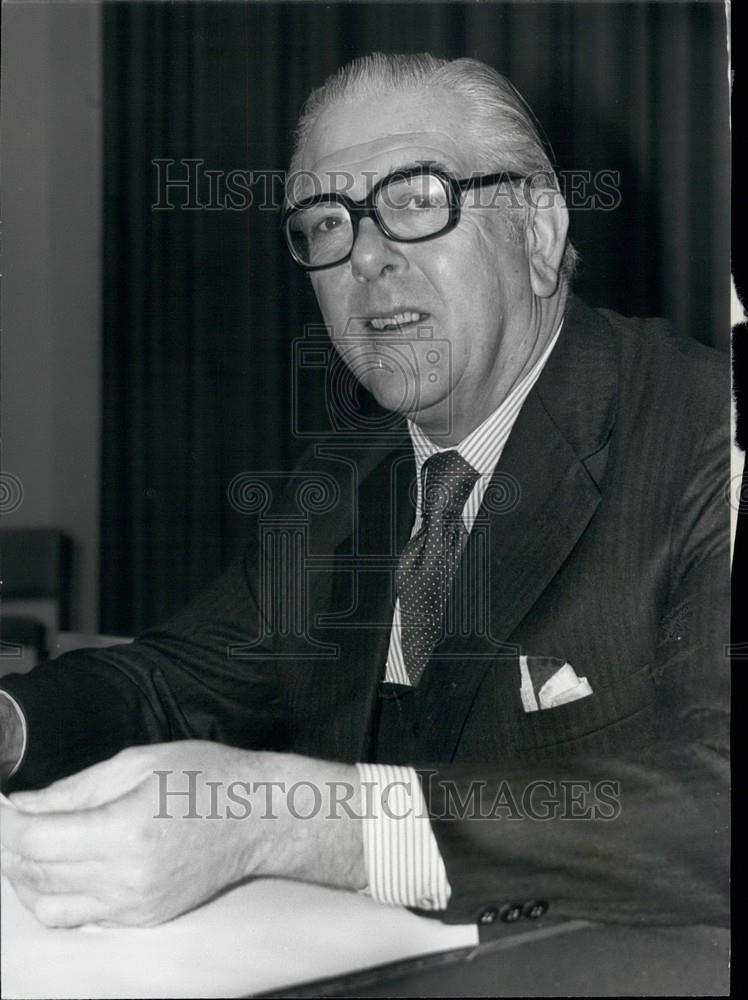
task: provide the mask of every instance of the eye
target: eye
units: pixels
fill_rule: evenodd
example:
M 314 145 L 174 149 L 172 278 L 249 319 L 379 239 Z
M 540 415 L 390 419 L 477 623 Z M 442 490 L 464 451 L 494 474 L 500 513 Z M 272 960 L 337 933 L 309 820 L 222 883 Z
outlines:
M 399 207 L 410 209 L 432 209 L 440 207 L 440 202 L 429 193 L 426 194 L 414 193 L 405 204 Z
M 350 222 L 347 211 L 339 205 L 317 205 L 300 211 L 292 223 L 292 229 L 298 231 L 305 239 L 313 241 L 323 240 L 334 235 L 338 235 L 341 231 L 350 226 Z
M 339 215 L 333 215 L 331 214 L 324 217 L 315 224 L 312 229 L 312 235 L 318 234 L 323 235 L 329 233 L 343 224 L 343 218 Z
M 404 180 L 396 180 L 390 183 L 380 194 L 380 206 L 399 212 L 406 212 L 423 213 L 443 210 L 448 205 L 448 197 L 444 186 L 440 179 L 432 175 L 426 175 Z

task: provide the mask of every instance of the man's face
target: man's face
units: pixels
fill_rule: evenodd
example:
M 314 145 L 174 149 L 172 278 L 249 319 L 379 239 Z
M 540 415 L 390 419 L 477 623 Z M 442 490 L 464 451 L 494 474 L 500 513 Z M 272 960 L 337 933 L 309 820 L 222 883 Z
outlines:
M 403 412 L 445 443 L 458 440 L 496 407 L 523 369 L 537 342 L 537 321 L 524 242 L 517 239 L 508 223 L 505 198 L 490 205 L 492 189 L 486 189 L 481 207 L 475 194 L 467 194 L 458 227 L 442 236 L 416 245 L 388 240 L 371 219 L 362 219 L 350 260 L 332 268 L 312 273 L 312 283 L 334 343 L 349 368 L 385 408 Z M 465 127 L 466 107 L 456 96 L 418 93 L 331 107 L 320 116 L 303 151 L 302 168 L 318 175 L 323 191 L 346 189 L 347 196 L 361 200 L 378 180 L 392 172 L 422 162 L 437 163 L 459 179 L 478 172 Z M 381 329 L 387 318 L 401 315 L 397 327 Z

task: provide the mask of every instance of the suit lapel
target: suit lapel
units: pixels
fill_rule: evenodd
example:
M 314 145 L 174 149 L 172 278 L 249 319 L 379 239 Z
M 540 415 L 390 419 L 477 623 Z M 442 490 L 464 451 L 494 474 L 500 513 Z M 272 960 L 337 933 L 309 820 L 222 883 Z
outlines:
M 615 417 L 617 361 L 613 346 L 596 314 L 573 302 L 553 354 L 523 406 L 489 486 L 455 580 L 449 610 L 453 629 L 438 646 L 421 683 L 421 696 L 430 739 L 429 750 L 436 760 L 452 759 L 461 731 L 489 665 L 514 664 L 520 648 L 511 642 L 512 635 L 545 590 L 582 535 L 600 502 L 599 483 L 604 472 L 607 444 Z M 501 676 L 514 678 L 513 670 L 502 670 Z

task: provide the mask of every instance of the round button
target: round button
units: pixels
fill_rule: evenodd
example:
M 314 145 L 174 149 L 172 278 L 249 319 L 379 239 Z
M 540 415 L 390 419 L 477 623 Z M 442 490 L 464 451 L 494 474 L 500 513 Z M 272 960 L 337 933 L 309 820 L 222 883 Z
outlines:
M 538 919 L 544 915 L 548 909 L 548 902 L 541 900 L 534 900 L 526 903 L 523 909 L 524 916 L 529 919 Z
M 519 920 L 522 915 L 522 903 L 508 903 L 501 907 L 500 914 L 500 918 L 503 922 L 510 923 Z

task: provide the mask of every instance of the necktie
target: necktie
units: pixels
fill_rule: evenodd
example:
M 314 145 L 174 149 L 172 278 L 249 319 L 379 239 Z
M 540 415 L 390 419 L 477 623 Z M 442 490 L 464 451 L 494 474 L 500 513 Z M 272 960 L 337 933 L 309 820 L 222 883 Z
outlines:
M 479 475 L 456 450 L 433 454 L 424 464 L 422 470 L 422 527 L 406 545 L 400 557 L 396 575 L 396 586 L 400 605 L 402 650 L 409 679 L 413 687 L 417 684 L 441 635 L 446 603 L 467 533 L 462 522 L 462 510 Z

